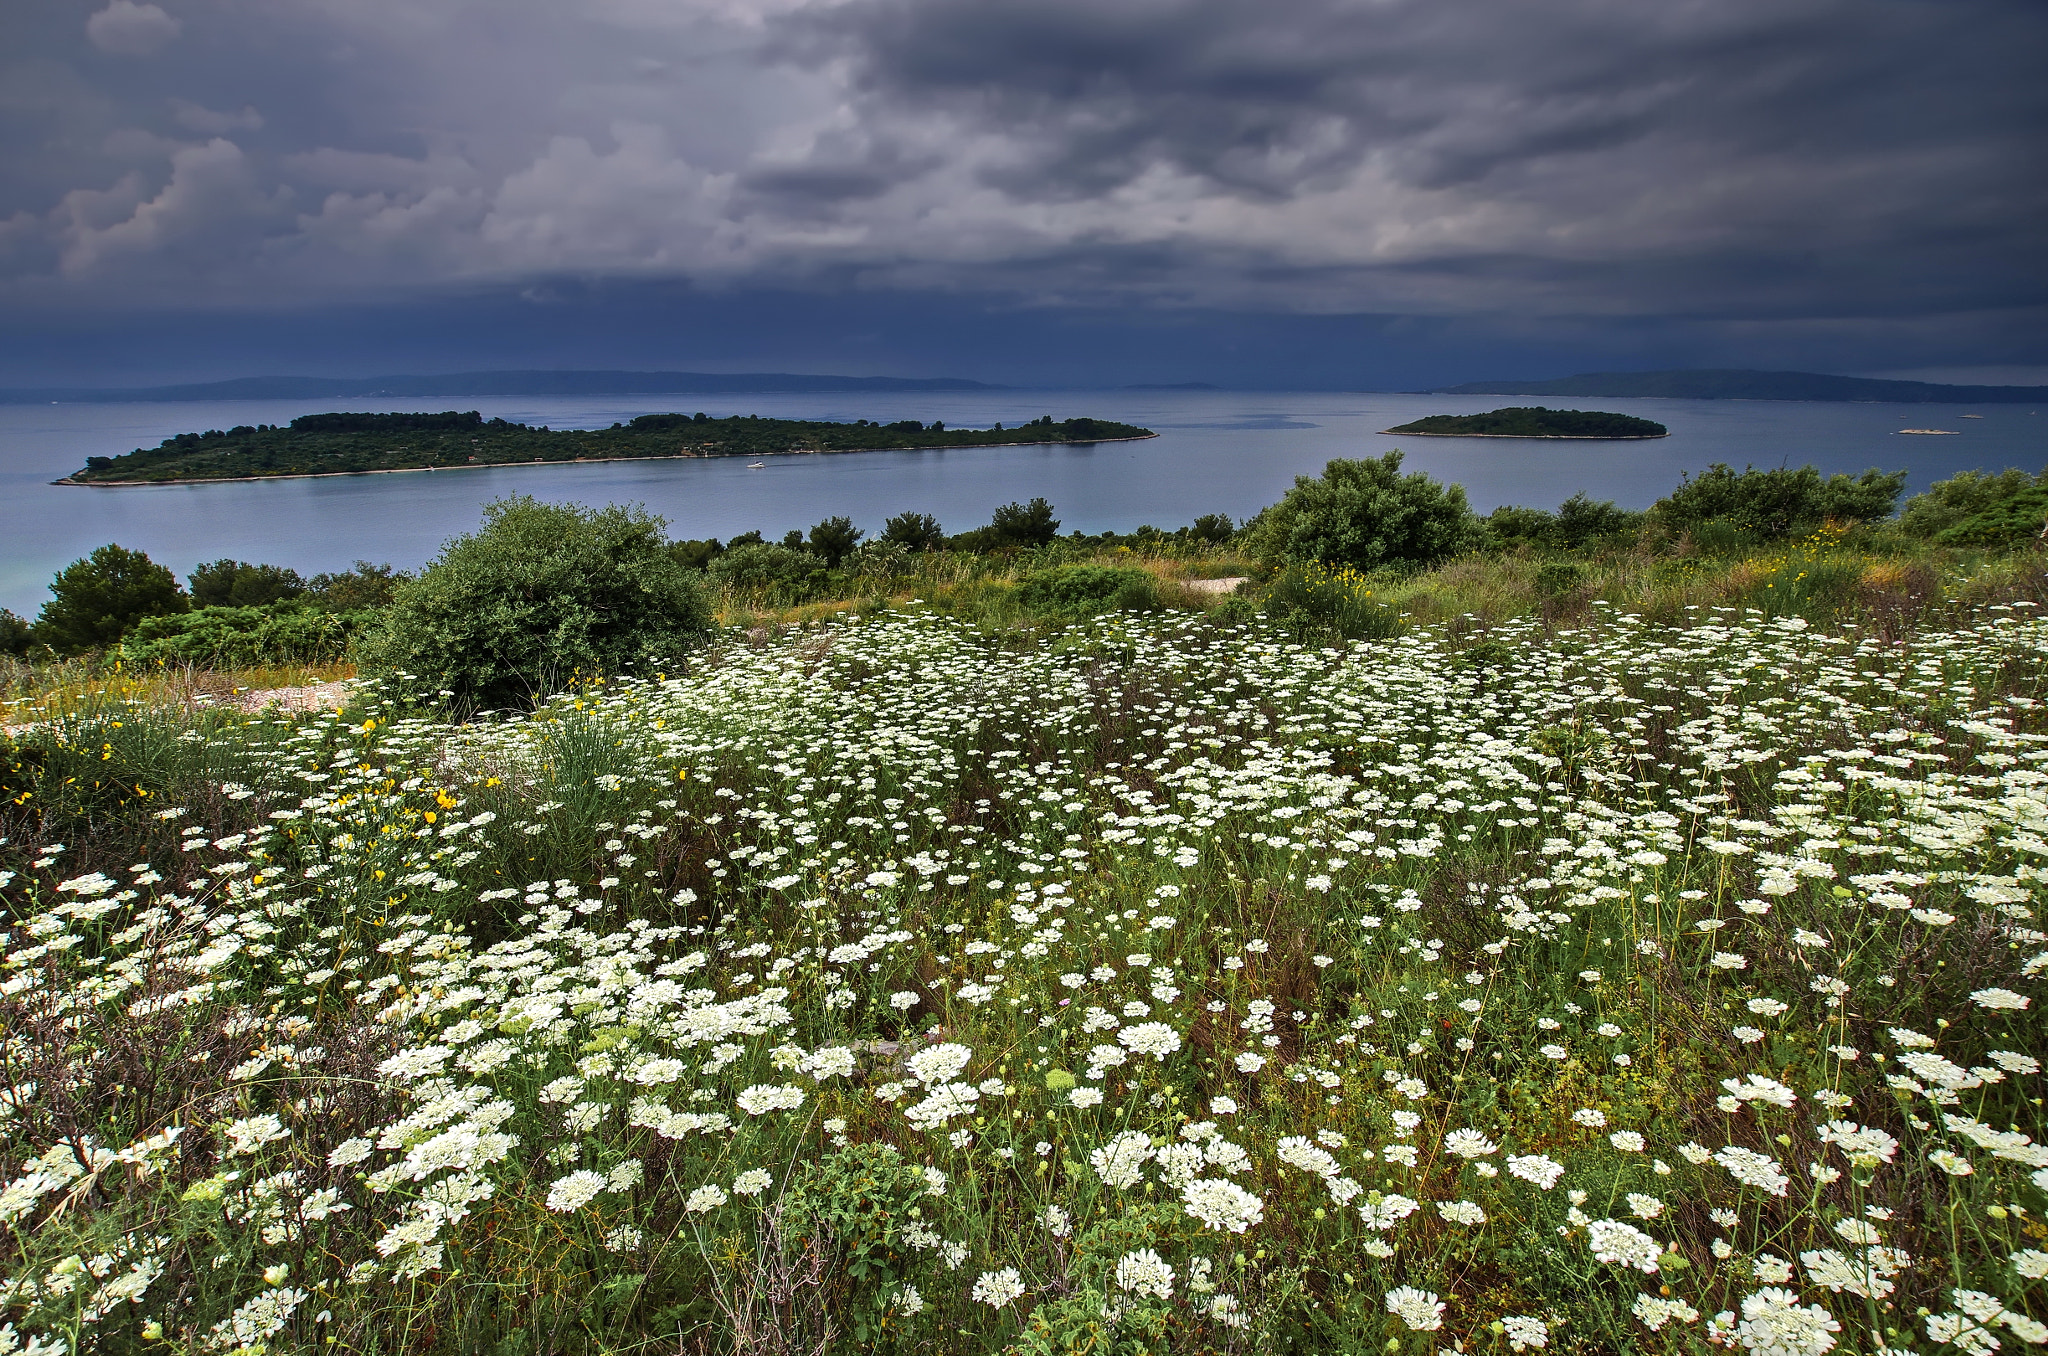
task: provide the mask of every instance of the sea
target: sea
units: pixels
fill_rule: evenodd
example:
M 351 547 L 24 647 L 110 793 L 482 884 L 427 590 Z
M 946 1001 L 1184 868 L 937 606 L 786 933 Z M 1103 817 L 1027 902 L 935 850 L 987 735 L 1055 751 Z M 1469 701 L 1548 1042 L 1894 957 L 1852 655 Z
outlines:
M 1247 518 L 1332 460 L 1404 451 L 1407 468 L 1460 484 L 1479 513 L 1505 503 L 1552 507 L 1578 492 L 1641 509 L 1711 463 L 1764 467 L 1812 463 L 1827 473 L 1906 469 L 1911 493 L 1962 470 L 2048 467 L 2048 413 L 2022 405 L 1928 405 L 1240 391 L 1092 389 L 904 393 L 340 399 L 0 406 L 0 606 L 33 617 L 55 572 L 106 542 L 140 550 L 184 576 L 197 564 L 225 557 L 292 567 L 308 576 L 366 560 L 414 570 L 479 522 L 483 505 L 511 494 L 586 505 L 637 504 L 665 517 L 672 538 L 726 538 L 756 528 L 773 538 L 839 514 L 872 533 L 905 509 L 932 514 L 954 533 L 985 523 L 998 505 L 1042 496 L 1054 505 L 1063 531 L 1128 531 L 1146 524 L 1171 529 L 1209 512 Z M 951 428 L 1087 415 L 1150 427 L 1158 438 L 1116 443 L 767 457 L 757 470 L 738 458 L 527 466 L 186 486 L 90 488 L 51 485 L 93 455 L 118 455 L 182 432 L 274 423 L 325 410 L 438 410 L 454 406 L 549 428 L 598 428 L 654 411 L 838 420 L 942 419 Z M 1666 424 L 1671 436 L 1653 441 L 1589 442 L 1388 436 L 1383 430 L 1422 416 L 1536 403 L 1623 412 Z M 1952 436 L 1904 435 L 1906 428 L 1951 429 Z

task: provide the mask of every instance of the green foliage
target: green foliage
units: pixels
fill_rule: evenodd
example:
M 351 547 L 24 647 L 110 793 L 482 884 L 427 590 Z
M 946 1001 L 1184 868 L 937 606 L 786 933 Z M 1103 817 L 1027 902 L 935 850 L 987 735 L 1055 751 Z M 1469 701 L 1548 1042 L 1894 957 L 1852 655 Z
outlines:
M 1017 593 L 1017 602 L 1032 613 L 1076 617 L 1109 610 L 1149 610 L 1160 606 L 1154 577 L 1141 570 L 1078 565 L 1058 567 L 1033 573 L 1022 582 Z
M 704 570 L 725 551 L 725 547 L 716 539 L 674 541 L 666 548 L 671 558 L 686 568 L 694 570 Z
M 385 621 L 363 644 L 362 667 L 369 676 L 409 675 L 429 691 L 443 690 L 456 710 L 514 706 L 537 698 L 578 674 L 621 673 L 675 658 L 699 642 L 710 624 L 709 605 L 695 575 L 674 561 L 664 549 L 662 520 L 638 509 L 613 506 L 598 510 L 515 497 L 488 504 L 480 532 L 451 541 L 419 577 L 400 584 Z
M 1034 497 L 1028 504 L 1008 503 L 996 509 L 986 530 L 993 534 L 999 545 L 1033 547 L 1046 545 L 1056 537 L 1060 525 L 1052 505 L 1042 497 Z
M 183 612 L 190 604 L 170 570 L 151 561 L 146 554 L 109 543 L 63 569 L 50 584 L 53 599 L 45 604 L 33 628 L 34 640 L 63 653 L 78 653 L 115 644 L 142 618 Z
M 881 539 L 903 547 L 908 550 L 922 552 L 938 549 L 944 542 L 943 528 L 934 516 L 907 510 L 890 518 L 885 523 Z
M 1221 514 L 1205 514 L 1196 518 L 1189 531 L 1196 540 L 1213 544 L 1223 544 L 1236 534 L 1236 526 L 1229 516 Z
M 1481 414 L 1428 416 L 1386 431 L 1393 434 L 1414 433 L 1447 436 L 1472 436 L 1633 439 L 1663 437 L 1669 432 L 1663 424 L 1632 416 L 1599 411 L 1553 410 L 1541 406 L 1504 408 Z
M 11 657 L 21 657 L 28 654 L 34 643 L 31 623 L 7 609 L 0 609 L 0 655 Z
M 1149 429 L 1094 419 L 1038 420 L 1017 429 L 947 430 L 942 421 L 835 422 L 655 413 L 597 430 L 555 430 L 451 411 L 438 414 L 321 414 L 300 417 L 290 427 L 248 426 L 179 435 L 119 457 L 93 457 L 72 479 L 86 483 L 213 479 L 624 458 L 755 456 L 792 452 L 825 452 L 1092 441 L 1150 436 Z
M 807 552 L 787 546 L 757 542 L 733 546 L 710 563 L 706 570 L 712 580 L 732 589 L 774 596 L 779 601 L 794 601 L 800 587 L 819 567 L 817 558 Z
M 834 516 L 824 520 L 810 530 L 807 545 L 811 551 L 824 559 L 829 566 L 837 568 L 855 548 L 865 533 L 844 516 Z
M 188 577 L 191 602 L 196 607 L 259 607 L 303 594 L 308 587 L 295 570 L 273 565 L 248 563 L 226 558 L 197 566 Z
M 1969 471 L 1932 485 L 1927 493 L 1910 498 L 1901 517 L 1901 527 L 1908 535 L 1956 547 L 2008 547 L 2040 539 L 2048 523 L 2048 473 L 2036 477 L 2014 468 L 1995 475 Z
M 1375 459 L 1331 460 L 1320 477 L 1299 477 L 1283 499 L 1260 515 L 1250 533 L 1253 552 L 1275 566 L 1316 562 L 1365 570 L 1391 565 L 1429 565 L 1472 548 L 1483 538 L 1460 485 L 1446 486 L 1423 473 L 1400 474 L 1403 454 L 1397 450 Z
M 1634 535 L 1646 515 L 1617 507 L 1612 501 L 1594 501 L 1582 491 L 1568 499 L 1555 511 L 1503 505 L 1483 520 L 1489 543 L 1499 549 L 1525 544 L 1548 550 L 1579 551 Z
M 1685 476 L 1680 486 L 1654 506 L 1651 513 L 1681 532 L 1718 520 L 1764 540 L 1775 540 L 1813 529 L 1829 519 L 1845 522 L 1872 522 L 1890 517 L 1906 479 L 1906 472 L 1886 473 L 1873 469 L 1856 476 L 1841 474 L 1825 477 L 1813 466 L 1759 470 L 1751 466 L 1738 475 L 1727 464 L 1715 463 L 1698 477 Z
M 171 616 L 143 619 L 119 645 L 120 656 L 131 668 L 159 664 L 185 664 L 214 668 L 268 664 L 332 662 L 347 656 L 353 639 L 375 620 L 375 614 L 366 610 L 337 614 L 294 599 L 261 607 L 204 607 Z
M 1344 639 L 1383 639 L 1399 634 L 1403 626 L 1398 612 L 1377 596 L 1371 580 L 1350 569 L 1335 570 L 1315 562 L 1284 567 L 1267 586 L 1263 609 L 1267 616 L 1303 640 L 1333 636 Z
M 389 604 L 398 586 L 409 577 L 388 564 L 374 564 L 365 560 L 357 560 L 349 571 L 316 574 L 308 583 L 308 590 L 315 600 L 330 611 L 347 612 L 382 607 Z

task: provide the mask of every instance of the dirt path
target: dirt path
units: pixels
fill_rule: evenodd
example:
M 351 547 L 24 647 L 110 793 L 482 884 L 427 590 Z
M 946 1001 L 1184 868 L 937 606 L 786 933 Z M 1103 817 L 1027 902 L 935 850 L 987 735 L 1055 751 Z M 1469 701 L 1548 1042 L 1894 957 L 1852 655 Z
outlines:
M 1213 579 L 1193 579 L 1181 581 L 1182 587 L 1192 592 L 1216 594 L 1227 594 L 1234 593 L 1240 585 L 1246 582 L 1248 577 L 1237 576 Z

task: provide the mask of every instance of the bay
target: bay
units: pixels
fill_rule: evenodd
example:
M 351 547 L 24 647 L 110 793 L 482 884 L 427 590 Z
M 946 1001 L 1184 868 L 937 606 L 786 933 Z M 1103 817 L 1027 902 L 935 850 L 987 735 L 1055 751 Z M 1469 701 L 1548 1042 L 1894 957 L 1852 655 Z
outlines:
M 1161 435 L 1143 442 L 772 457 L 758 470 L 736 459 L 595 463 L 205 485 L 90 489 L 50 485 L 92 455 L 116 455 L 181 432 L 273 422 L 328 409 L 436 411 L 457 403 L 445 398 L 0 406 L 0 605 L 33 616 L 55 571 L 108 541 L 143 551 L 180 574 L 220 556 L 279 564 L 310 574 L 366 559 L 415 569 L 452 536 L 475 528 L 484 503 L 514 493 L 579 504 L 639 503 L 669 519 L 671 536 L 724 538 L 757 527 L 773 538 L 839 513 L 871 532 L 900 510 L 932 513 L 952 532 L 983 524 L 997 505 L 1042 496 L 1054 503 L 1064 530 L 1097 531 L 1180 526 L 1207 512 L 1246 518 L 1331 459 L 1405 450 L 1408 467 L 1463 485 L 1480 513 L 1506 502 L 1551 507 L 1578 491 L 1640 509 L 1713 462 L 1761 466 L 1816 464 L 1826 472 L 1907 469 L 1912 492 L 1963 469 L 2040 468 L 2048 461 L 2048 417 L 2023 405 L 1950 406 L 1631 399 L 1549 401 L 1654 418 L 1672 431 L 1664 440 L 1620 443 L 1394 437 L 1380 431 L 1429 413 L 1474 413 L 1533 399 L 1310 392 L 1015 390 L 959 393 L 515 397 L 458 402 L 493 417 L 560 428 L 601 427 L 645 413 L 675 411 L 841 420 L 916 418 L 972 427 L 1083 415 L 1147 425 Z M 1957 429 L 1953 437 L 1900 436 L 1900 428 Z

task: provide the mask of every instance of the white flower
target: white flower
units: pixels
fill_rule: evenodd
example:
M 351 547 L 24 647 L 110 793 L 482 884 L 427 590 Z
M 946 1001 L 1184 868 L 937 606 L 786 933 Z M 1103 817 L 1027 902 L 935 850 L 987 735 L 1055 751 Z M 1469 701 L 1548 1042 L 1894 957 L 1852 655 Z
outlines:
M 999 1270 L 983 1273 L 975 1282 L 971 1293 L 974 1300 L 998 1309 L 1003 1308 L 1023 1295 L 1026 1289 L 1016 1268 L 1007 1267 Z
M 1989 988 L 1971 992 L 1971 998 L 1980 1007 L 1991 1010 L 2023 1010 L 2029 1006 L 2030 1000 L 2026 997 L 2007 989 L 1999 988 Z
M 1656 1274 L 1659 1268 L 1658 1261 L 1663 1251 L 1662 1246 L 1654 1239 L 1631 1225 L 1611 1219 L 1591 1221 L 1588 1227 L 1588 1240 L 1597 1261 L 1633 1268 L 1647 1274 Z
M 1797 1293 L 1770 1286 L 1744 1298 L 1741 1306 L 1742 1318 L 1735 1331 L 1735 1339 L 1754 1356 L 1819 1356 L 1835 1347 L 1834 1333 L 1841 1327 L 1820 1305 L 1800 1306 Z
M 1496 1153 L 1499 1147 L 1481 1132 L 1468 1128 L 1451 1131 L 1445 1138 L 1444 1146 L 1447 1152 L 1466 1159 L 1475 1159 Z
M 1565 1171 L 1564 1166 L 1544 1155 L 1511 1156 L 1506 1162 L 1511 1175 L 1536 1185 L 1546 1191 L 1552 1189 Z
M 1669 1322 L 1676 1321 L 1687 1323 L 1695 1322 L 1700 1316 L 1695 1309 L 1678 1299 L 1664 1299 L 1646 1294 L 1639 1294 L 1633 1308 L 1634 1315 L 1651 1330 L 1656 1331 Z
M 233 1121 L 225 1129 L 230 1142 L 226 1151 L 231 1155 L 253 1154 L 261 1146 L 289 1136 L 289 1132 L 276 1115 L 262 1114 Z
M 1240 1072 L 1251 1073 L 1259 1071 L 1267 1062 L 1265 1057 L 1253 1052 L 1248 1051 L 1238 1054 L 1234 1059 L 1235 1066 Z
M 905 1067 L 914 1080 L 927 1084 L 943 1083 L 956 1078 L 966 1067 L 972 1056 L 972 1049 L 964 1044 L 944 1043 L 920 1051 L 905 1060 Z
M 1417 1201 L 1397 1194 L 1381 1196 L 1378 1192 L 1374 1194 L 1358 1207 L 1361 1218 L 1368 1228 L 1380 1232 L 1390 1230 L 1400 1221 L 1415 1213 L 1419 1206 Z
M 732 1190 L 735 1195 L 751 1197 L 760 1194 L 772 1184 L 772 1176 L 767 1170 L 758 1168 L 743 1172 L 736 1177 Z
M 1603 1128 L 1607 1123 L 1607 1119 L 1604 1113 L 1594 1108 L 1582 1108 L 1574 1112 L 1571 1119 L 1577 1124 L 1591 1128 Z
M 1137 1055 L 1151 1054 L 1156 1060 L 1161 1061 L 1181 1047 L 1181 1039 L 1171 1026 L 1158 1022 L 1149 1022 L 1119 1030 L 1117 1039 L 1121 1043 Z
M 691 1191 L 685 1202 L 685 1210 L 690 1213 L 697 1214 L 707 1213 L 727 1203 L 729 1198 L 726 1192 L 715 1184 L 706 1184 Z
M 1442 1327 L 1446 1306 L 1435 1293 L 1403 1285 L 1386 1293 L 1385 1300 L 1387 1312 L 1403 1320 L 1411 1331 L 1420 1332 L 1434 1331 Z
M 1223 1179 L 1196 1179 L 1183 1186 L 1181 1193 L 1188 1214 L 1209 1228 L 1241 1234 L 1263 1218 L 1263 1201 L 1258 1196 Z
M 1115 1136 L 1091 1154 L 1090 1161 L 1100 1179 L 1107 1185 L 1120 1190 L 1128 1190 L 1141 1180 L 1143 1165 L 1154 1156 L 1149 1137 L 1140 1131 L 1125 1131 Z
M 1619 1131 L 1611 1134 L 1608 1139 L 1616 1148 L 1626 1152 L 1643 1152 L 1646 1147 L 1646 1139 L 1637 1131 Z
M 574 1172 L 554 1182 L 550 1188 L 545 1202 L 550 1210 L 566 1213 L 577 1211 L 590 1203 L 607 1185 L 605 1176 L 594 1171 L 586 1169 Z
M 1775 1196 L 1785 1196 L 1791 1179 L 1782 1172 L 1774 1160 L 1748 1149 L 1737 1146 L 1726 1146 L 1711 1156 L 1742 1184 L 1764 1190 Z
M 735 1100 L 737 1106 L 750 1115 L 757 1116 L 773 1111 L 797 1109 L 803 1104 L 805 1093 L 796 1086 L 752 1085 L 738 1094 Z
M 1104 1099 L 1103 1091 L 1097 1087 L 1083 1085 L 1073 1088 L 1068 1094 L 1068 1102 L 1076 1108 L 1084 1109 L 1101 1104 Z
M 1440 1216 L 1449 1222 L 1467 1226 L 1476 1226 L 1484 1223 L 1486 1219 L 1484 1209 L 1475 1203 L 1464 1201 L 1456 1202 L 1437 1202 L 1437 1209 Z
M 1541 1349 L 1547 1345 L 1548 1327 L 1540 1318 L 1522 1315 L 1507 1315 L 1501 1321 L 1512 1349 L 1517 1352 L 1532 1349 Z
M 1115 1284 L 1124 1292 L 1152 1296 L 1162 1300 L 1170 1299 L 1174 1288 L 1174 1272 L 1172 1266 L 1151 1249 L 1147 1248 L 1125 1254 L 1118 1260 L 1115 1270 Z

